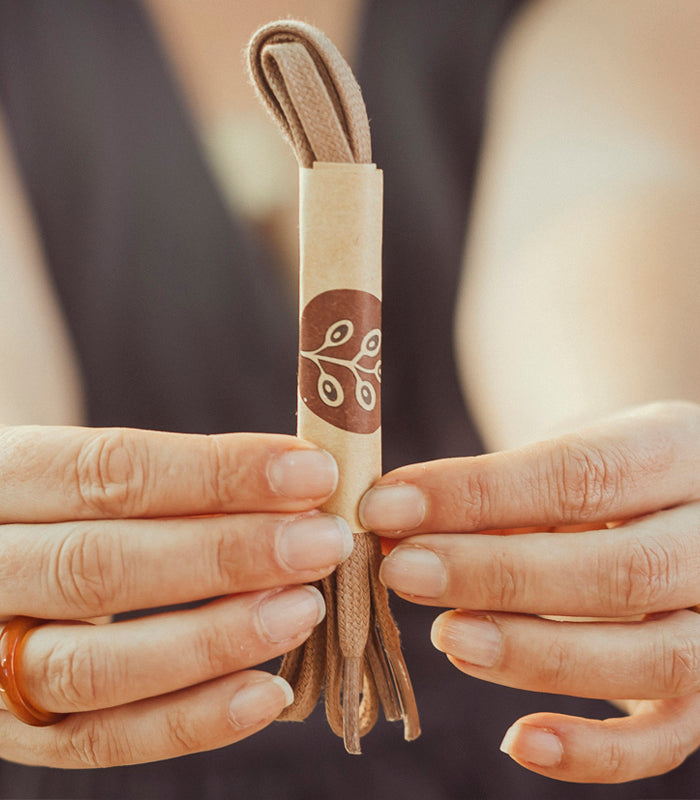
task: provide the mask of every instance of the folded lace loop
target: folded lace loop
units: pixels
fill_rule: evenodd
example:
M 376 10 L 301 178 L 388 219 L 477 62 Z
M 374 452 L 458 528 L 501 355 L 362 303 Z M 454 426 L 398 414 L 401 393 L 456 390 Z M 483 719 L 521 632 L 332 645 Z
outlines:
M 372 163 L 371 142 L 367 115 L 360 89 L 349 66 L 325 34 L 302 22 L 287 20 L 268 24 L 254 34 L 248 49 L 250 73 L 261 100 L 280 127 L 282 133 L 290 143 L 301 167 L 311 167 L 314 161 Z

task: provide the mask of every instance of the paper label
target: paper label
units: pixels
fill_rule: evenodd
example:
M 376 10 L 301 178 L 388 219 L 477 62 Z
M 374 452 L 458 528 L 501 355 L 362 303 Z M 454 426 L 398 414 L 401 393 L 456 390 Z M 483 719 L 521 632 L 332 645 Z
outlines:
M 382 173 L 372 164 L 315 163 L 313 168 L 300 170 L 300 331 L 298 401 L 298 434 L 331 453 L 339 466 L 339 482 L 335 494 L 322 506 L 324 511 L 344 517 L 354 532 L 363 531 L 357 512 L 359 500 L 381 473 L 381 285 Z
M 301 342 L 299 364 L 299 387 L 302 400 L 311 411 L 330 424 L 347 431 L 366 434 L 375 432 L 381 424 L 380 397 L 381 371 L 381 301 L 372 294 L 358 290 L 339 289 L 326 291 L 312 299 L 303 310 L 301 318 Z

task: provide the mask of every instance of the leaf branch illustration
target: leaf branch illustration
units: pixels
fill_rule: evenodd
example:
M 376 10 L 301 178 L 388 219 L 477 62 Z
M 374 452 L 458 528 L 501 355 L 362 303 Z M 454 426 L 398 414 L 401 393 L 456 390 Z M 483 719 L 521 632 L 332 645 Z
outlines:
M 381 384 L 381 361 L 378 357 L 381 349 L 381 332 L 379 328 L 372 329 L 363 338 L 357 354 L 351 359 L 341 358 L 327 354 L 326 350 L 336 348 L 350 340 L 354 333 L 354 326 L 351 320 L 342 319 L 330 325 L 325 333 L 323 345 L 312 351 L 301 351 L 300 355 L 315 364 L 319 371 L 317 386 L 318 395 L 325 404 L 331 407 L 338 407 L 344 402 L 345 396 L 341 383 L 335 376 L 326 371 L 323 365 L 335 365 L 345 368 L 353 375 L 355 383 L 355 397 L 360 407 L 367 411 L 373 411 L 377 401 L 375 386 L 359 374 L 373 376 Z M 366 358 L 376 358 L 373 364 L 370 368 L 359 362 Z

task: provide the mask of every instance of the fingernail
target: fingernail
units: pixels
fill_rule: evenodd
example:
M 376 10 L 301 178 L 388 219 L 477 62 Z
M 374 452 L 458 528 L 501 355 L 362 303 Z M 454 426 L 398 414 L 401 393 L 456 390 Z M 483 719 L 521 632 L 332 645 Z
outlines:
M 353 535 L 348 525 L 342 517 L 324 514 L 296 519 L 283 525 L 277 544 L 278 557 L 284 565 L 293 570 L 315 570 L 333 566 L 346 559 L 353 550 Z
M 486 618 L 462 613 L 451 612 L 436 618 L 431 630 L 431 641 L 437 649 L 455 658 L 480 667 L 494 667 L 500 654 L 502 641 L 501 633 L 496 624 Z
M 393 531 L 397 532 L 411 530 L 417 527 L 423 522 L 426 512 L 426 501 L 422 492 L 415 486 L 408 484 L 397 484 L 385 486 L 378 486 L 371 489 L 363 496 L 359 508 L 359 516 L 363 526 L 372 531 Z
M 500 746 L 500 750 L 518 761 L 532 764 L 541 767 L 550 767 L 557 766 L 563 758 L 563 747 L 560 739 L 552 730 L 516 723 L 508 729 Z
M 235 693 L 229 707 L 229 718 L 236 727 L 243 728 L 251 727 L 275 718 L 281 711 L 292 703 L 294 699 L 293 691 L 289 684 L 282 678 L 278 676 L 270 676 L 246 685 Z
M 443 563 L 435 553 L 422 547 L 406 546 L 398 546 L 383 561 L 380 570 L 380 579 L 388 587 L 399 592 L 425 598 L 437 598 L 443 595 L 447 586 L 447 574 Z
M 264 635 L 271 643 L 279 643 L 297 636 L 301 633 L 316 626 L 325 617 L 325 605 L 322 596 L 318 590 L 310 586 L 298 586 L 269 594 L 259 605 L 259 622 Z
M 275 493 L 294 499 L 309 499 L 320 498 L 330 495 L 335 490 L 338 480 L 338 470 L 336 462 L 328 452 L 321 450 L 290 450 L 275 457 L 269 462 L 267 471 L 269 484 Z

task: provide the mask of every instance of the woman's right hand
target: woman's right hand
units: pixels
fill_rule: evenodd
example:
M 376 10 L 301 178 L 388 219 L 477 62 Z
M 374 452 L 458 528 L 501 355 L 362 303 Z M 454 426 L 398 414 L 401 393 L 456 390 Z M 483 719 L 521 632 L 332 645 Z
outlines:
M 330 455 L 294 437 L 262 434 L 188 435 L 126 429 L 0 427 L 0 618 L 24 615 L 56 620 L 29 633 L 21 660 L 21 677 L 27 698 L 38 708 L 69 715 L 56 725 L 36 729 L 0 710 L 0 757 L 23 763 L 68 768 L 99 767 L 158 760 L 227 745 L 264 728 L 291 700 L 291 688 L 280 678 L 250 668 L 300 645 L 325 615 L 323 599 L 315 588 L 303 585 L 329 574 L 350 552 L 353 539 L 345 522 L 314 510 L 335 490 L 338 469 Z M 103 625 L 61 622 L 207 599 L 218 598 L 201 606 Z

